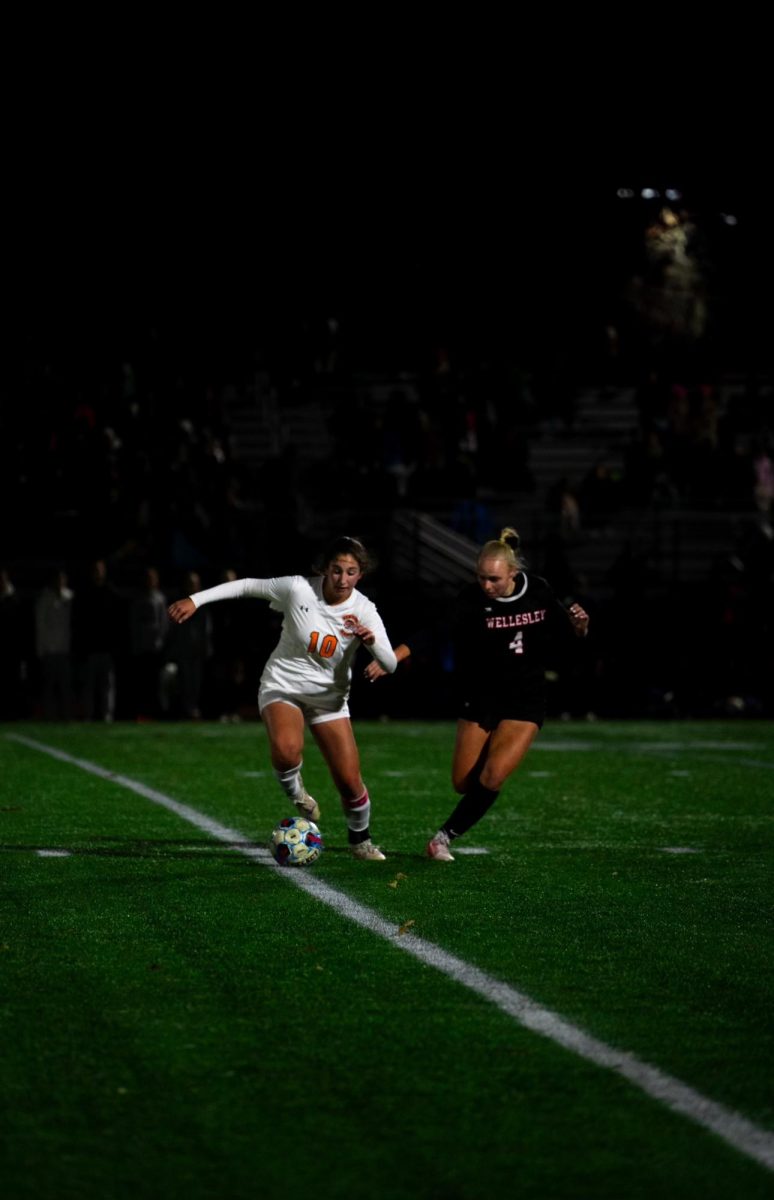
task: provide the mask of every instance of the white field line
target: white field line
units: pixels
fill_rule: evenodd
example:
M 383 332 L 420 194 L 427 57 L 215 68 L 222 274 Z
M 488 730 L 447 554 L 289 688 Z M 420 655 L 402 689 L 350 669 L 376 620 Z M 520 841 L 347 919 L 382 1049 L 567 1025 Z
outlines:
M 764 760 L 743 758 L 738 760 L 741 765 L 748 766 L 755 768 L 760 768 L 768 770 L 774 770 L 774 763 Z
M 597 1066 L 604 1067 L 625 1078 L 643 1092 L 713 1133 L 769 1170 L 774 1171 L 774 1134 L 631 1054 L 606 1044 L 537 1003 L 525 994 L 428 941 L 410 933 L 401 935 L 394 925 L 373 910 L 324 883 L 313 874 L 278 867 L 268 850 L 249 841 L 244 835 L 142 783 L 22 735 L 6 734 L 7 738 L 79 768 L 128 789 L 170 811 L 254 861 L 270 867 L 281 876 L 354 923 L 384 939 L 426 965 L 431 966 L 488 1001 L 528 1029 L 555 1042 Z
M 659 756 L 672 754 L 687 755 L 701 755 L 704 761 L 721 762 L 728 761 L 728 754 L 734 751 L 734 763 L 755 768 L 774 770 L 774 762 L 750 757 L 736 757 L 739 751 L 748 751 L 757 749 L 755 742 L 724 742 L 715 740 L 647 741 L 602 742 L 590 739 L 548 739 L 536 740 L 530 751 L 553 752 L 594 752 L 601 749 L 628 754 L 652 753 Z

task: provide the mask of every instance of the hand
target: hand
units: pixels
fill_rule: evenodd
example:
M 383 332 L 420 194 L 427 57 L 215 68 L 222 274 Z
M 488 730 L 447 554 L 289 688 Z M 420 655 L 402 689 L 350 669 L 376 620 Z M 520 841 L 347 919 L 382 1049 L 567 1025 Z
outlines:
M 186 598 L 173 602 L 168 608 L 168 614 L 171 620 L 177 624 L 181 624 L 186 621 L 196 613 L 196 607 L 190 598 Z
M 579 604 L 575 603 L 568 610 L 573 629 L 578 636 L 585 636 L 588 630 L 589 620 L 589 615 Z
M 374 682 L 378 679 L 386 675 L 387 673 L 374 659 L 364 668 L 364 678 L 370 682 Z
M 361 623 L 352 622 L 347 629 L 348 633 L 359 638 L 364 645 L 371 645 L 375 640 L 375 634 L 367 627 Z

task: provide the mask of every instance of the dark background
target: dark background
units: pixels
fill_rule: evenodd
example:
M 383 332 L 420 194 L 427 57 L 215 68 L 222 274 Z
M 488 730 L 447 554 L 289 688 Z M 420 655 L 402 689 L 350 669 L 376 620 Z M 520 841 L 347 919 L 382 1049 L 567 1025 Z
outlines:
M 496 456 L 497 420 L 480 446 L 474 473 L 404 497 L 376 484 L 383 466 L 373 448 L 385 438 L 384 413 L 360 398 L 347 419 L 351 434 L 343 448 L 339 423 L 329 459 L 237 469 L 244 506 L 235 522 L 228 490 L 235 449 L 223 396 L 253 387 L 256 370 L 264 371 L 276 389 L 279 417 L 322 404 L 328 415 L 367 380 L 418 380 L 421 406 L 439 421 L 431 402 L 441 354 L 448 355 L 455 398 L 479 394 L 492 363 L 530 381 L 531 407 L 523 426 L 524 444 L 568 433 L 559 392 L 640 386 L 654 368 L 668 384 L 735 388 L 733 418 L 722 427 L 706 495 L 678 480 L 674 507 L 730 515 L 725 556 L 702 581 L 683 586 L 640 561 L 621 579 L 551 579 L 560 591 L 585 594 L 598 633 L 583 663 L 559 673 L 573 684 L 554 706 L 573 715 L 771 714 L 771 563 L 766 522 L 749 489 L 722 485 L 734 438 L 745 435 L 749 468 L 754 443 L 772 451 L 772 234 L 769 192 L 753 157 L 719 147 L 694 170 L 662 148 L 614 168 L 544 138 L 538 154 L 530 152 L 519 124 L 487 120 L 464 105 L 426 117 L 408 138 L 386 112 L 343 137 L 332 116 L 310 111 L 281 134 L 256 125 L 254 146 L 236 138 L 223 120 L 196 137 L 196 121 L 165 117 L 77 130 L 49 109 L 43 142 L 27 144 L 7 247 L 13 260 L 11 338 L 2 415 L 3 534 L 0 550 L 23 610 L 24 681 L 7 716 L 42 715 L 31 612 L 44 582 L 61 566 L 75 592 L 99 557 L 126 607 L 147 564 L 157 566 L 168 600 L 182 589 L 184 571 L 196 569 L 206 587 L 227 567 L 258 576 L 308 569 L 320 536 L 346 529 L 371 539 L 382 563 L 371 588 L 400 637 L 412 611 L 434 607 L 420 581 L 395 577 L 390 516 L 395 509 L 419 507 L 445 517 L 462 498 L 482 497 L 494 522 L 520 523 L 521 497 L 543 501 Z M 667 187 L 680 190 L 672 207 L 692 228 L 691 250 L 707 315 L 700 336 L 657 338 L 632 299 L 633 280 L 658 291 L 663 280 L 647 251 L 646 231 L 658 220 Z M 445 715 L 443 645 L 419 682 L 390 681 L 378 701 L 363 696 L 360 709 Z M 253 675 L 276 630 L 265 615 L 249 638 L 239 708 L 249 710 Z M 547 526 L 533 523 L 532 564 L 551 577 Z M 687 662 L 664 669 L 687 628 L 696 637 Z M 738 513 L 747 516 L 741 575 L 726 564 L 739 554 Z M 642 643 L 643 604 L 662 630 Z M 122 634 L 114 648 L 127 679 L 132 662 Z M 744 629 L 743 646 L 721 648 L 731 626 Z M 650 496 L 627 499 L 627 512 L 653 509 Z M 311 522 L 295 511 L 294 489 L 315 512 Z M 119 687 L 116 716 L 136 717 Z M 207 687 L 196 709 L 219 716 Z M 217 441 L 228 461 L 217 465 L 207 438 Z M 197 502 L 206 511 L 198 526 L 188 519 Z

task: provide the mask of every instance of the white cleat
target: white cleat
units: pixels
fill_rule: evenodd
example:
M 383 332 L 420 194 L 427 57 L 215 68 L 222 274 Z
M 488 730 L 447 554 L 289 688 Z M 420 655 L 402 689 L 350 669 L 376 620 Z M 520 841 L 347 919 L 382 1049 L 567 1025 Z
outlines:
M 351 846 L 351 850 L 354 857 L 362 861 L 384 861 L 386 857 L 377 846 L 374 845 L 370 839 L 365 841 Z
M 320 808 L 316 801 L 304 790 L 300 798 L 294 800 L 294 805 L 300 815 L 313 822 L 318 822 L 320 817 Z
M 427 845 L 426 849 L 426 853 L 428 857 L 437 861 L 454 861 L 454 856 L 450 853 L 448 836 L 440 831 Z

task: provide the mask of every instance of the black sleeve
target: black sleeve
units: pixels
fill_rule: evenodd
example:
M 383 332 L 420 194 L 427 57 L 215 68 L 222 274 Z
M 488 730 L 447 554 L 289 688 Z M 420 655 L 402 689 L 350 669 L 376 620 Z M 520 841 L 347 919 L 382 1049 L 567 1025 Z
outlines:
M 578 640 L 569 613 L 569 606 L 575 601 L 570 597 L 563 601 L 558 598 L 548 583 L 543 580 L 547 594 L 547 605 L 549 612 L 549 628 L 552 637 L 557 644 L 563 648 L 571 646 Z

